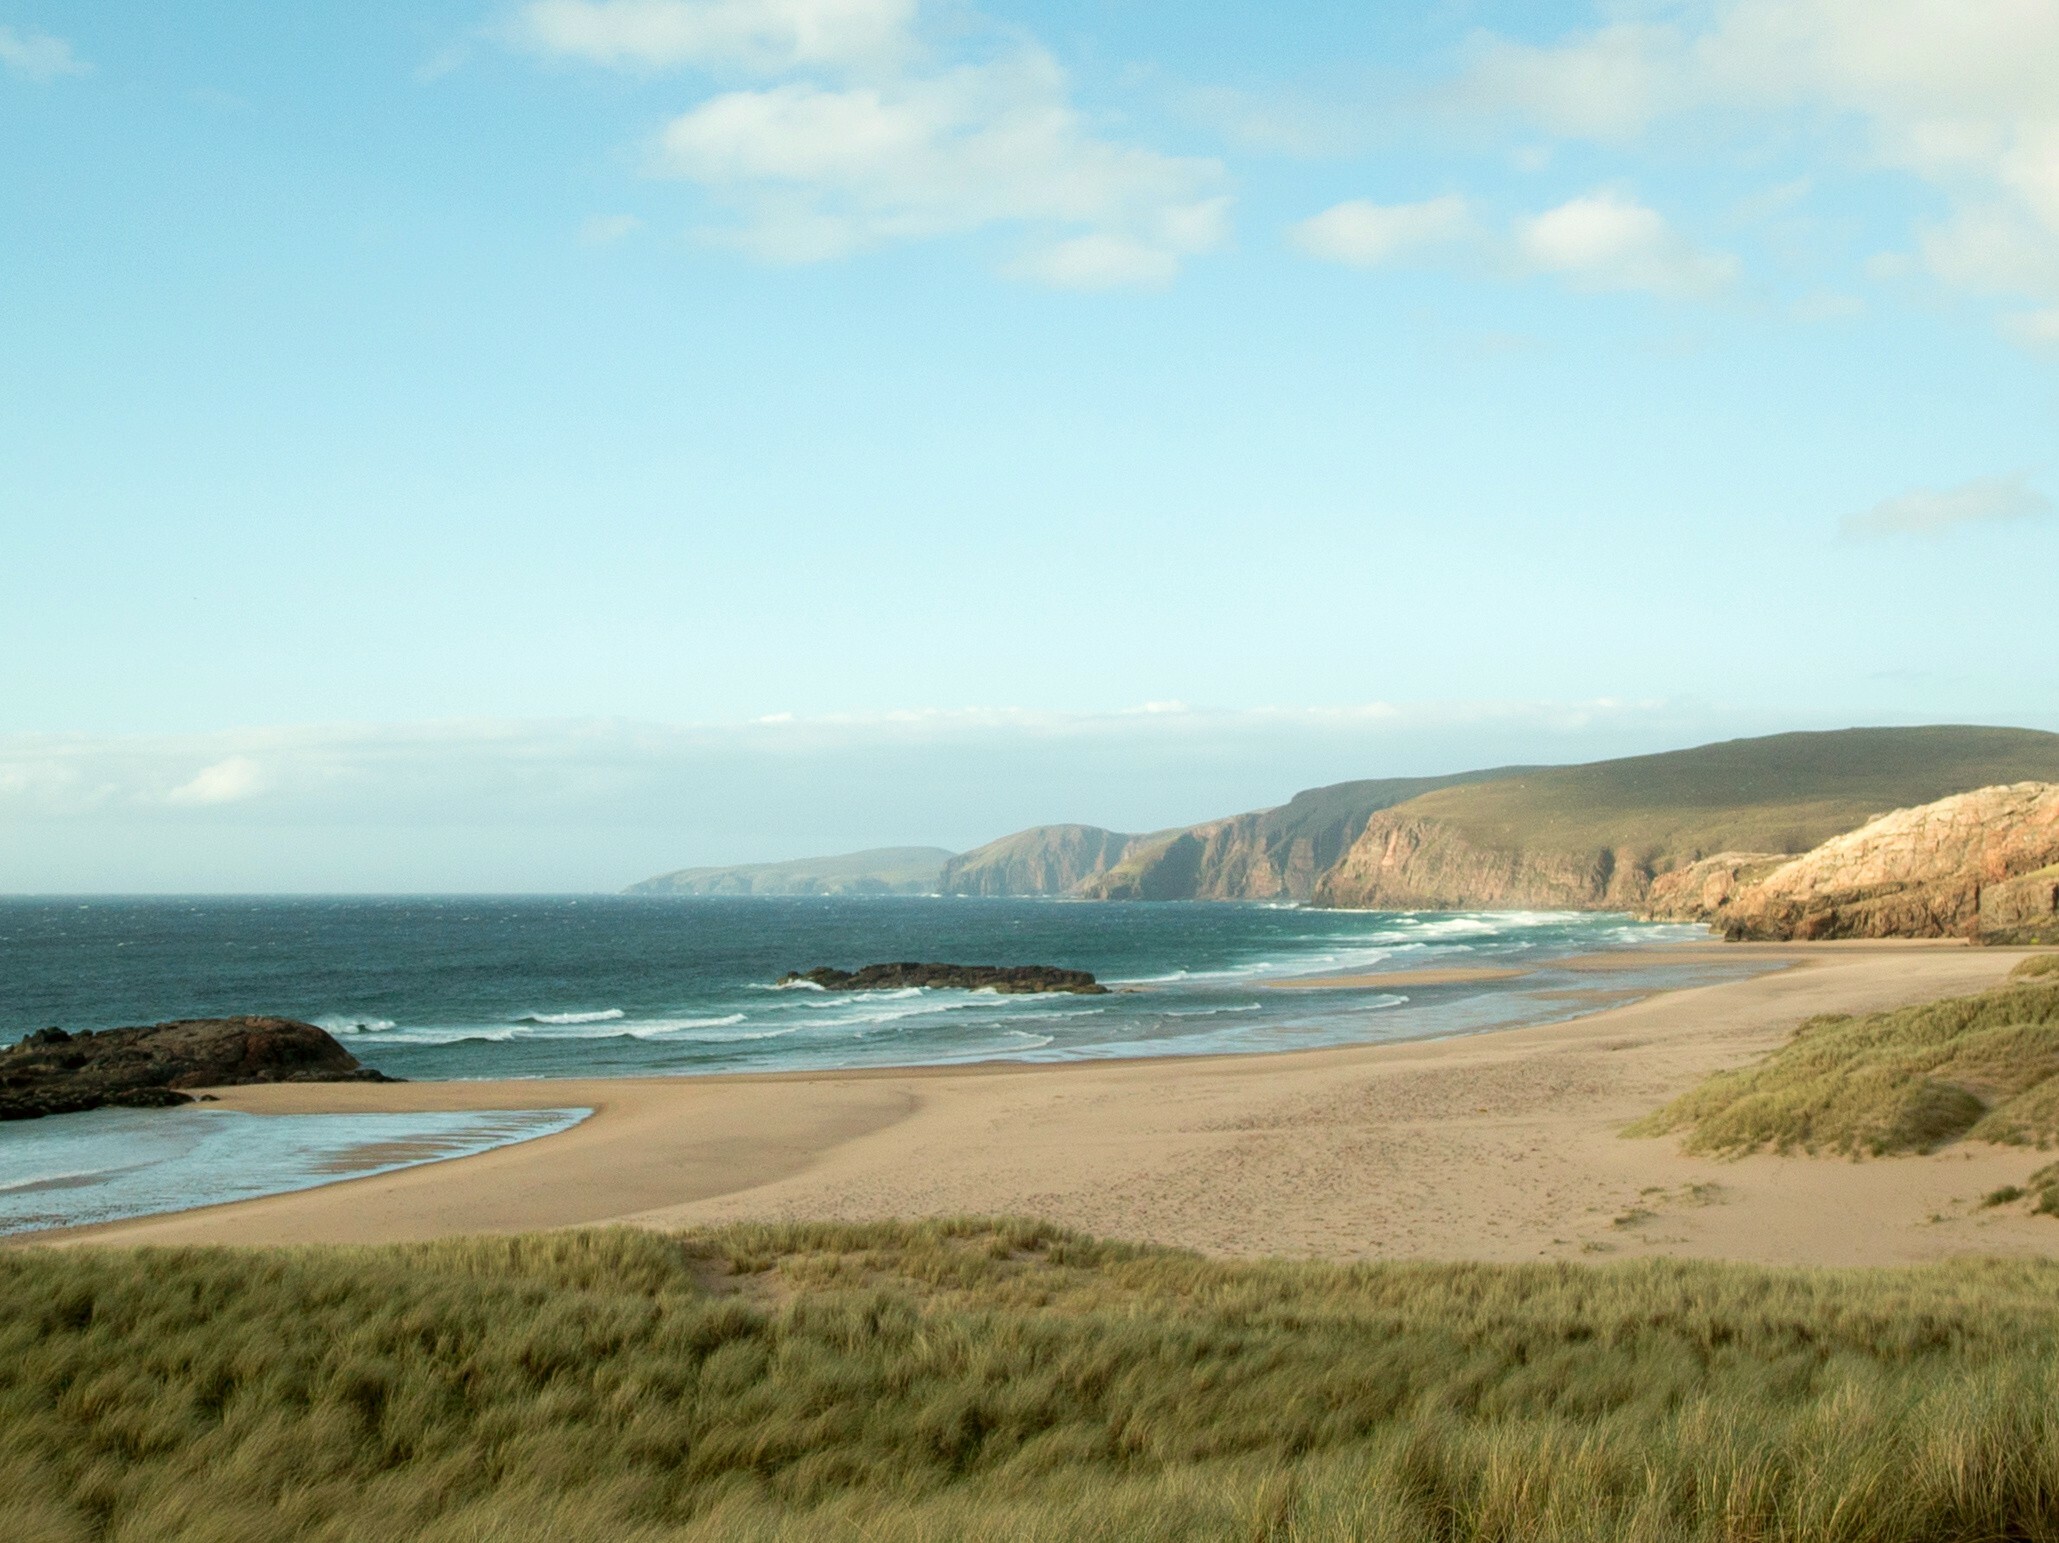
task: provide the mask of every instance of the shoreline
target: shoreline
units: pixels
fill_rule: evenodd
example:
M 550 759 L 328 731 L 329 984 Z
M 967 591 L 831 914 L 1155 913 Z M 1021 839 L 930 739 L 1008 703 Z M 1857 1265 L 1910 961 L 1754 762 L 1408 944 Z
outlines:
M 647 1077 L 379 1084 L 282 1084 L 214 1090 L 222 1107 L 264 1114 L 590 1106 L 595 1113 L 569 1131 L 479 1154 L 259 1199 L 6 1239 L 8 1247 L 96 1244 L 373 1242 L 602 1224 L 678 1227 L 730 1220 L 848 1220 L 978 1213 L 1028 1215 L 1099 1235 L 1184 1246 L 1219 1255 L 1483 1259 L 1631 1257 L 1655 1252 L 1793 1263 L 1894 1263 L 1964 1252 L 2059 1253 L 2059 1223 L 1972 1211 L 1980 1193 L 2024 1177 L 2037 1153 L 1988 1147 L 1864 1163 L 1802 1158 L 1686 1159 L 1671 1139 L 1627 1141 L 1614 1131 L 1708 1073 L 1756 1056 L 1816 1011 L 1864 1011 L 1985 988 L 2025 951 L 1920 943 L 1686 945 L 1771 966 L 1742 980 L 1674 988 L 1567 1019 L 1403 1041 L 1242 1054 Z M 1594 973 L 1635 967 L 1597 955 Z

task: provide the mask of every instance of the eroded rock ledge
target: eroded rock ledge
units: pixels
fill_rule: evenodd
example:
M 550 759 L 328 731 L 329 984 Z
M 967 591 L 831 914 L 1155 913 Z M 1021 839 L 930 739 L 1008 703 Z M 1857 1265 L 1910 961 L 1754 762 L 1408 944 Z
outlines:
M 996 991 L 1005 994 L 1043 993 L 1106 994 L 1108 989 L 1098 983 L 1092 973 L 1038 965 L 1014 966 L 962 965 L 939 963 L 897 962 L 868 965 L 854 972 L 828 967 L 787 973 L 777 984 L 784 986 L 808 983 L 832 991 L 907 989 L 913 987 Z
M 306 1022 L 276 1017 L 241 1016 L 221 1019 L 181 1020 L 154 1025 L 68 1033 L 61 1029 L 40 1029 L 0 1052 L 0 1120 L 34 1118 L 104 1107 L 165 1107 L 193 1101 L 184 1089 L 272 1082 L 396 1081 L 361 1064 L 324 1030 Z

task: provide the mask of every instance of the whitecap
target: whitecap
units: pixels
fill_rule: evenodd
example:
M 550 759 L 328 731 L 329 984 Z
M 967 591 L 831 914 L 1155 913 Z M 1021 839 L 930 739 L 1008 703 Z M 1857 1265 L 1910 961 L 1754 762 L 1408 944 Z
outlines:
M 606 1010 L 529 1015 L 514 1020 L 522 1024 L 556 1026 L 568 1026 L 619 1020 L 626 1016 L 623 1009 L 611 1008 Z
M 332 1014 L 313 1019 L 315 1025 L 332 1034 L 347 1033 L 383 1033 L 395 1030 L 398 1026 L 394 1021 L 381 1018 L 369 1018 Z

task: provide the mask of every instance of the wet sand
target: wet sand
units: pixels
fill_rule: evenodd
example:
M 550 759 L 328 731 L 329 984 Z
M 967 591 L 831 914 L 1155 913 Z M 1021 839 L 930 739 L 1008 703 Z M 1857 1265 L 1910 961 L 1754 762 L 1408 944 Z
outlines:
M 1816 1012 L 1872 1010 L 1982 989 L 2002 978 L 2022 953 L 1952 944 L 1724 945 L 1721 954 L 1788 966 L 1745 980 L 1668 992 L 1567 1022 L 1425 1041 L 1264 1055 L 695 1078 L 277 1086 L 218 1090 L 224 1105 L 260 1113 L 593 1106 L 596 1114 L 576 1129 L 511 1148 L 303 1192 L 68 1233 L 46 1241 L 133 1243 L 364 1242 L 602 1223 L 676 1227 L 744 1219 L 857 1219 L 974 1213 L 1031 1215 L 1095 1233 L 1231 1255 L 1510 1260 L 1670 1254 L 1799 1263 L 1887 1264 L 1969 1253 L 2059 1253 L 2059 1221 L 1978 1209 L 1978 1198 L 2047 1161 L 2034 1151 L 1973 1144 L 1929 1157 L 1874 1160 L 1682 1157 L 1673 1138 L 1625 1140 L 1619 1129 L 1712 1071 L 1756 1058 Z M 1576 965 L 1602 975 L 1652 958 L 1642 951 Z

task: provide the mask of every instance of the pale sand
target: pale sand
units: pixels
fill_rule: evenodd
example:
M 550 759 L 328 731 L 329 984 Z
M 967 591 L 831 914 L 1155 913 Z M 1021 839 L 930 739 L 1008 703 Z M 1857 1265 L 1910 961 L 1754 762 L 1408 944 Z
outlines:
M 1679 1156 L 1674 1139 L 1624 1140 L 1619 1128 L 1713 1071 L 1756 1057 L 1814 1012 L 1873 1010 L 1988 987 L 2021 955 L 1949 945 L 1830 945 L 1753 949 L 1796 966 L 1740 982 L 1677 991 L 1570 1022 L 1441 1040 L 1261 1056 L 721 1078 L 268 1087 L 221 1090 L 223 1104 L 256 1112 L 594 1106 L 597 1115 L 575 1130 L 517 1147 L 311 1191 L 72 1233 L 64 1239 L 138 1243 L 373 1241 L 617 1221 L 671 1227 L 745 1219 L 851 1219 L 975 1213 L 1028 1215 L 1107 1236 L 1186 1246 L 1212 1254 L 1505 1260 L 1674 1254 L 1778 1262 L 1885 1264 L 1967 1253 L 2059 1253 L 2059 1220 L 1977 1209 L 1979 1197 L 2050 1160 L 2035 1152 L 1975 1144 L 1937 1156 L 1860 1162 L 1763 1156 L 1732 1162 Z

